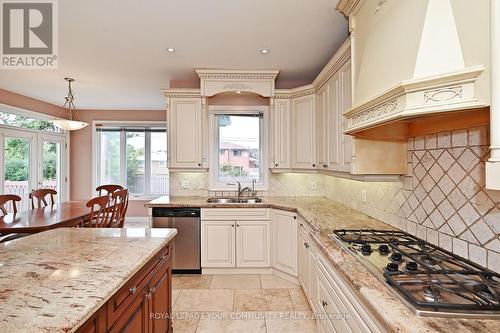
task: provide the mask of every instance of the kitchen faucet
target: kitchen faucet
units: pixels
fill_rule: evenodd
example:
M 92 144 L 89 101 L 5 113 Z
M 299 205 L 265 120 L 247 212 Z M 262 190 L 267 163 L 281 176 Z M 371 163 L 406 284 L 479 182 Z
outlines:
M 240 181 L 237 181 L 236 184 L 232 183 L 227 184 L 230 185 L 238 185 L 237 191 L 238 193 L 238 199 L 240 199 L 242 195 L 245 191 L 247 191 L 251 192 L 251 196 L 254 197 L 255 197 L 257 192 L 255 190 L 256 179 L 252 179 L 252 186 L 251 188 L 247 186 L 247 187 L 242 188 L 241 183 Z

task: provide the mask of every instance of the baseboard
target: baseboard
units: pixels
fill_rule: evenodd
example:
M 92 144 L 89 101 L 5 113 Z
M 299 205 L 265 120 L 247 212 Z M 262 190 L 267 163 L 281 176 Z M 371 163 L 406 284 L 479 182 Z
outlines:
M 283 279 L 293 283 L 300 284 L 300 282 L 298 278 L 289 274 L 273 268 L 272 270 L 272 274 Z
M 271 274 L 273 273 L 273 269 L 269 267 L 265 267 L 263 268 L 202 268 L 202 274 Z

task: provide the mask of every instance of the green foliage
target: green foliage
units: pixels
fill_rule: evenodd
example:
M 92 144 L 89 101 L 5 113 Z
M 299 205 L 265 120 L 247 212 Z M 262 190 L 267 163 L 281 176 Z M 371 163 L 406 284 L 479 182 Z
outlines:
M 249 174 L 241 168 L 238 168 L 232 165 L 228 164 L 225 164 L 221 166 L 221 176 L 231 176 L 233 177 L 246 176 Z
M 5 138 L 5 180 L 18 181 L 24 181 L 28 180 L 29 156 L 29 142 L 23 139 L 9 138 Z

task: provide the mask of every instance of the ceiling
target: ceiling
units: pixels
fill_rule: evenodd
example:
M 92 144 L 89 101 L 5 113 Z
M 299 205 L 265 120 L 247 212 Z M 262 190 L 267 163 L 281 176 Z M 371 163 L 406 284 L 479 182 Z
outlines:
M 292 87 L 311 82 L 347 37 L 347 21 L 335 8 L 337 1 L 327 0 L 100 0 L 59 0 L 59 68 L 55 70 L 0 70 L 0 88 L 8 90 L 56 104 L 62 104 L 66 90 L 66 83 L 63 78 L 69 76 L 76 78 L 74 86 L 77 109 L 164 109 L 164 99 L 159 89 L 169 87 L 170 80 L 193 81 L 197 79 L 194 68 L 246 69 L 280 69 L 277 87 Z M 261 48 L 270 48 L 270 53 L 266 55 L 260 53 Z M 169 47 L 175 48 L 176 52 L 170 53 L 165 50 Z

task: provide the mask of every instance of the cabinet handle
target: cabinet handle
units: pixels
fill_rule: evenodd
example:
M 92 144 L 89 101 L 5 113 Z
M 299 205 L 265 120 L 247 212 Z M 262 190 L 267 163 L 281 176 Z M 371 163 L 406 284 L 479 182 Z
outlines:
M 128 290 L 133 294 L 135 294 L 137 289 L 136 286 L 133 287 Z
M 323 167 L 326 168 L 328 167 L 328 165 L 324 164 L 323 163 Z
M 309 248 L 309 244 L 305 242 L 304 243 L 305 248 Z
M 321 303 L 323 307 L 325 307 L 329 304 L 325 301 L 323 299 Z

